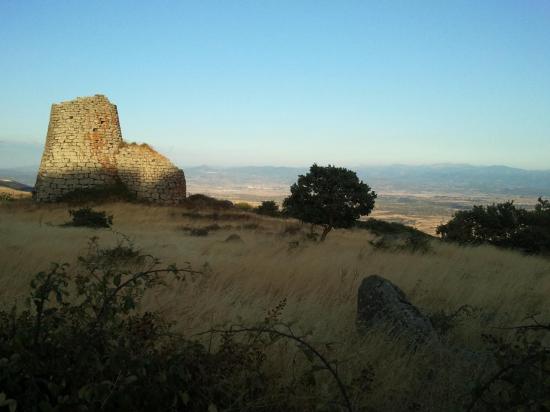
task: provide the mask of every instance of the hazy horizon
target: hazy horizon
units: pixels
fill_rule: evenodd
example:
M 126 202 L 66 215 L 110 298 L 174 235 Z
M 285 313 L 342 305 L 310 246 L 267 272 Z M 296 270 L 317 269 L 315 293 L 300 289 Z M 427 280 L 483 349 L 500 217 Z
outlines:
M 45 143 L 33 143 L 29 142 L 23 143 L 0 140 L 0 169 L 33 168 L 38 168 Z M 462 162 L 407 163 L 389 162 L 368 162 L 352 164 L 346 163 L 326 162 L 333 165 L 351 168 L 386 167 L 424 167 L 447 166 L 458 166 L 483 168 L 502 167 L 531 171 L 550 171 L 550 167 L 544 168 L 535 168 L 519 167 L 507 164 L 478 164 Z M 313 163 L 324 164 L 320 162 L 313 162 L 309 164 L 299 164 L 249 163 L 236 164 L 228 163 L 207 163 L 199 161 L 188 163 L 183 163 L 176 158 L 170 156 L 169 150 L 163 150 L 153 145 L 153 147 L 169 157 L 180 167 L 187 168 L 209 167 L 222 169 L 229 168 L 264 167 L 273 167 L 294 168 L 298 169 L 309 168 Z

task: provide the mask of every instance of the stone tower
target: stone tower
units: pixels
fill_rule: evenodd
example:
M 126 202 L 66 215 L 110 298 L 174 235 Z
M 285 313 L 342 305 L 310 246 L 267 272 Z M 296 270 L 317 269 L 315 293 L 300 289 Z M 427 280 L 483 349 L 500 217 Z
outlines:
M 146 145 L 127 144 L 123 141 L 116 107 L 102 94 L 52 105 L 45 147 L 40 166 L 35 187 L 34 197 L 36 201 L 43 202 L 56 201 L 72 191 L 106 187 L 122 182 L 138 199 L 163 203 L 179 203 L 186 197 L 186 183 L 183 171 L 174 166 L 170 161 Z

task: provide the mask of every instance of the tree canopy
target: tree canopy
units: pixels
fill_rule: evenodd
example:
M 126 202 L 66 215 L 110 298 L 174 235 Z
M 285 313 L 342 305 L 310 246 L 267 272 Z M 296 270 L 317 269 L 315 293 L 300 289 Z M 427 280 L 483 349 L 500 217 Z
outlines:
M 345 228 L 352 227 L 361 216 L 370 214 L 373 209 L 377 195 L 369 186 L 358 178 L 355 172 L 345 168 L 329 165 L 325 167 L 313 164 L 307 174 L 299 176 L 297 182 L 290 187 L 291 195 L 283 201 L 283 212 L 287 215 L 315 225 L 322 225 L 324 229 L 320 240 L 325 239 L 329 231 L 334 228 Z

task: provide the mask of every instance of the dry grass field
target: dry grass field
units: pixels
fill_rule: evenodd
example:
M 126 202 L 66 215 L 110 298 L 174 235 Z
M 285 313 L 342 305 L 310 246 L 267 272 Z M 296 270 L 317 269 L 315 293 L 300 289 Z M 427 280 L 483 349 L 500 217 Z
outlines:
M 424 254 L 376 250 L 369 243 L 375 236 L 364 230 L 335 230 L 320 244 L 305 240 L 302 233 L 286 234 L 285 229 L 299 223 L 251 215 L 227 216 L 219 220 L 184 216 L 181 208 L 115 203 L 97 207 L 114 216 L 113 230 L 99 230 L 60 226 L 70 219 L 65 205 L 36 205 L 28 201 L 0 203 L 0 304 L 7 306 L 16 301 L 22 303 L 32 276 L 53 262 L 68 262 L 74 265 L 77 257 L 85 252 L 90 237 L 98 236 L 102 245 L 116 244 L 120 232 L 131 238 L 139 248 L 159 258 L 166 264 L 190 262 L 193 267 L 204 272 L 194 280 L 157 289 L 146 296 L 143 310 L 158 310 L 176 322 L 176 328 L 191 337 L 212 327 L 256 323 L 283 299 L 287 300 L 282 318 L 315 344 L 333 342 L 331 357 L 340 359 L 339 372 L 344 379 L 351 379 L 362 368 L 371 365 L 375 374 L 372 388 L 359 403 L 378 410 L 405 410 L 421 390 L 423 406 L 430 410 L 454 410 L 468 391 L 468 380 L 476 379 L 478 372 L 473 367 L 466 371 L 447 367 L 445 357 L 438 354 L 419 352 L 411 356 L 381 336 L 358 337 L 355 327 L 356 295 L 359 283 L 367 275 L 378 274 L 397 284 L 424 313 L 451 312 L 463 305 L 469 305 L 476 309 L 474 314 L 452 330 L 448 338 L 455 345 L 476 350 L 483 348 L 481 333 L 508 334 L 499 327 L 519 324 L 528 314 L 539 313 L 547 321 L 550 315 L 550 260 L 488 247 L 464 248 L 433 241 L 431 251 Z M 296 353 L 283 344 L 272 359 L 273 370 L 288 371 L 295 367 Z M 201 237 L 191 236 L 183 227 L 203 227 L 215 223 L 221 228 Z M 439 383 L 427 385 L 421 377 L 424 369 L 436 368 Z M 243 242 L 225 242 L 233 232 L 241 237 Z
M 30 199 L 31 197 L 31 193 L 29 192 L 22 191 L 13 189 L 6 187 L 0 187 L 0 197 L 4 196 L 15 199 Z

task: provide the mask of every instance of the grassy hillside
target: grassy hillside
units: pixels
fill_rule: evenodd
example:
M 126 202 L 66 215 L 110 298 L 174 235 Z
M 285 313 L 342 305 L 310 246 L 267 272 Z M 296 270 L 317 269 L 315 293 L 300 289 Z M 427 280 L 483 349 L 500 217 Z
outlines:
M 354 401 L 363 406 L 380 410 L 406 410 L 418 400 L 424 410 L 450 410 L 462 403 L 471 382 L 481 371 L 447 368 L 445 357 L 434 359 L 433 354 L 420 351 L 412 355 L 376 334 L 364 338 L 357 335 L 355 327 L 356 295 L 359 283 L 366 275 L 377 274 L 395 282 L 424 313 L 453 312 L 465 304 L 474 308 L 474 313 L 451 330 L 446 338 L 454 345 L 476 350 L 484 348 L 480 334 L 487 332 L 508 336 L 511 332 L 497 328 L 518 324 L 529 314 L 541 312 L 546 320 L 550 312 L 550 260 L 487 247 L 463 248 L 432 241 L 430 252 L 423 254 L 376 248 L 370 243 L 376 236 L 363 229 L 334 230 L 321 245 L 305 239 L 308 227 L 294 233 L 299 223 L 228 211 L 214 215 L 205 210 L 199 215 L 178 208 L 118 203 L 99 206 L 114 217 L 113 231 L 60 226 L 70 219 L 65 205 L 37 205 L 23 201 L 0 204 L 0 303 L 6 306 L 25 297 L 31 277 L 53 261 L 75 263 L 75 259 L 85 251 L 89 237 L 97 236 L 102 244 L 115 244 L 121 233 L 132 238 L 137 247 L 159 258 L 166 264 L 190 262 L 193 267 L 205 272 L 189 285 L 176 284 L 147 293 L 143 310 L 159 310 L 176 324 L 176 329 L 192 337 L 212 327 L 261 321 L 269 311 L 285 298 L 287 302 L 282 317 L 315 344 L 332 343 L 331 356 L 340 360 L 339 373 L 349 381 L 368 365 L 375 372 L 372 387 Z M 289 376 L 300 362 L 288 346 L 280 346 L 273 354 L 270 363 L 273 372 Z M 442 375 L 435 384 L 426 385 L 429 370 L 436 368 Z M 190 229 L 211 226 L 207 236 L 192 236 Z M 242 242 L 226 242 L 228 236 L 235 233 L 241 237 Z M 209 335 L 196 338 L 209 342 Z
M 27 191 L 24 191 L 15 189 L 8 187 L 4 187 L 0 186 L 0 198 L 7 199 L 27 199 L 31 198 L 31 193 Z

